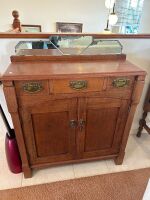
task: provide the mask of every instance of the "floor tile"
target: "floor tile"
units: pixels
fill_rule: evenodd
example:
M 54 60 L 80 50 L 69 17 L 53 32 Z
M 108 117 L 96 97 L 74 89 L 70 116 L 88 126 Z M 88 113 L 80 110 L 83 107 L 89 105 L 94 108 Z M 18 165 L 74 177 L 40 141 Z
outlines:
M 131 136 L 127 146 L 127 148 L 124 163 L 127 165 L 128 169 L 135 169 L 147 167 L 150 167 L 150 139 L 149 135 L 145 133 L 146 134 L 143 134 L 141 138 L 137 138 L 136 135 L 133 135 Z
M 115 163 L 111 160 L 106 161 L 108 167 L 110 171 L 110 172 L 114 172 L 125 171 L 130 170 L 143 168 L 150 167 L 150 137 L 148 134 L 144 134 L 144 132 L 141 138 L 137 138 L 135 134 L 134 135 L 130 135 L 127 146 L 126 151 L 125 157 L 122 165 L 115 165 Z
M 0 138 L 0 160 L 4 160 L 5 156 L 5 139 L 4 138 Z
M 106 161 L 95 161 L 91 162 L 88 162 L 79 164 L 75 164 L 73 165 L 74 169 L 75 177 L 77 178 L 81 177 L 92 176 L 101 174 L 105 174 L 109 172 L 108 168 L 106 164 Z
M 0 168 L 4 168 L 3 169 L 0 173 L 0 190 L 8 189 L 13 188 L 17 188 L 21 187 L 22 179 L 22 173 L 18 174 L 14 174 L 9 171 L 8 167 L 5 167 L 5 168 L 1 166 L 1 165 L 0 163 Z
M 4 139 L 0 139 L 0 155 L 1 153 L 0 158 L 0 190 L 4 189 L 15 188 L 21 187 L 22 177 L 22 173 L 18 174 L 14 174 L 9 171 L 8 167 L 5 154 L 5 146 Z
M 109 173 L 118 172 L 124 171 L 128 171 L 128 166 L 124 163 L 121 165 L 116 165 L 113 160 L 107 160 L 106 162 L 109 172 Z
M 33 185 L 37 184 L 46 183 L 54 182 L 64 180 L 73 179 L 75 178 L 74 174 L 73 167 L 72 165 L 66 165 L 64 166 L 50 167 L 45 169 L 35 170 L 33 172 L 33 177 L 28 179 L 24 179 L 24 177 L 22 181 L 22 186 Z

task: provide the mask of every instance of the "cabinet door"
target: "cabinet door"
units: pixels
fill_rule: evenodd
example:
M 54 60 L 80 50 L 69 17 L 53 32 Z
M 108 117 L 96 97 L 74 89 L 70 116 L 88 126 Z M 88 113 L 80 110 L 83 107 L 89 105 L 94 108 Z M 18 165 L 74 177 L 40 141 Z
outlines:
M 104 156 L 114 154 L 120 151 L 119 150 L 119 149 L 124 129 L 127 118 L 128 108 L 128 101 L 126 100 L 107 98 L 100 98 L 95 97 L 91 98 L 81 99 L 79 101 L 79 119 L 78 119 L 80 126 L 79 125 L 78 138 L 78 153 L 79 157 L 87 158 L 89 157 Z
M 44 102 L 30 107 L 23 108 L 21 111 L 25 141 L 26 143 L 31 164 L 36 164 L 44 162 L 56 162 L 73 159 L 75 154 L 75 133 L 76 129 L 73 122 L 77 120 L 77 116 L 76 112 L 77 106 L 77 99 L 71 99 L 69 100 L 57 100 Z M 72 126 L 70 125 L 72 121 Z

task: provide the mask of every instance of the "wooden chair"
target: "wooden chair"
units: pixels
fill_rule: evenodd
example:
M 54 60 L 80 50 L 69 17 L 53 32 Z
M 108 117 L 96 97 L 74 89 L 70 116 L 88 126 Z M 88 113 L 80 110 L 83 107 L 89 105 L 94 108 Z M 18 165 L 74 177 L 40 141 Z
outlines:
M 142 119 L 140 120 L 139 125 L 140 125 L 138 130 L 137 137 L 141 137 L 142 131 L 144 127 L 146 131 L 150 134 L 150 128 L 147 126 L 146 122 L 146 118 L 149 111 L 150 113 L 150 84 L 149 87 L 146 99 L 144 105 L 143 110 L 144 110 Z

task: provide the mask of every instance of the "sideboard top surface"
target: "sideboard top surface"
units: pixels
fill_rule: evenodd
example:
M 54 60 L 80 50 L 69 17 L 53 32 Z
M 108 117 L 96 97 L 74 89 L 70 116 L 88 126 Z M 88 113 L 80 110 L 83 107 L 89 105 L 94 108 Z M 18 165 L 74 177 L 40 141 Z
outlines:
M 146 72 L 141 69 L 133 64 L 126 60 L 103 60 L 99 61 L 76 61 L 75 62 L 71 61 L 56 61 L 34 62 L 12 62 L 2 77 L 2 80 L 30 80 L 56 78 L 66 78 L 64 77 L 70 78 L 77 77 L 79 78 L 88 76 L 89 77 L 96 77 L 111 76 L 118 75 L 116 76 L 140 75 L 145 76 Z

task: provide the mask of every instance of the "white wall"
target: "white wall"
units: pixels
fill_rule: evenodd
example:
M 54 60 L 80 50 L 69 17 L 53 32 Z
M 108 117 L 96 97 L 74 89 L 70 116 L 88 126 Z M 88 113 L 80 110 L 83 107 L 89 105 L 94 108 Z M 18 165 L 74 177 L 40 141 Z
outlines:
M 0 31 L 8 30 L 10 28 L 10 24 L 12 24 L 13 18 L 11 15 L 12 10 L 17 9 L 20 14 L 20 19 L 22 24 L 42 24 L 42 30 L 48 32 L 55 32 L 55 22 L 59 21 L 62 22 L 80 22 L 84 24 L 83 29 L 84 32 L 100 32 L 105 28 L 106 24 L 106 20 L 108 11 L 105 7 L 104 2 L 106 0 L 42 0 L 44 1 L 38 0 L 13 0 L 12 4 L 9 0 L 5 0 L 2 5 L 3 9 L 0 9 Z
M 22 24 L 41 24 L 43 32 L 55 32 L 55 22 L 59 21 L 66 22 L 79 22 L 83 23 L 83 32 L 102 32 L 106 26 L 106 22 L 108 14 L 108 10 L 106 8 L 104 4 L 105 0 L 42 0 L 44 1 L 38 0 L 14 0 L 11 4 L 10 0 L 2 0 L 0 11 L 0 31 L 5 31 L 10 29 L 13 19 L 11 14 L 14 9 L 19 11 L 20 15 L 20 19 Z M 150 0 L 144 0 L 144 7 L 141 21 L 141 25 L 140 32 L 145 32 L 150 33 L 149 13 L 150 4 Z
M 144 0 L 143 10 L 142 15 L 141 21 L 140 28 L 139 32 L 144 33 L 150 33 L 150 22 L 149 24 L 150 16 L 150 12 L 149 14 L 150 6 L 150 0 Z

